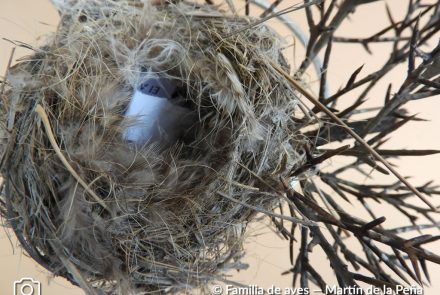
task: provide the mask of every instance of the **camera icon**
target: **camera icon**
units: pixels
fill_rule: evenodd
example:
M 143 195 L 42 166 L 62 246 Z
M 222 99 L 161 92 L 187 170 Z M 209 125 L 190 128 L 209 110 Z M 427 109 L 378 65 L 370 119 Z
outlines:
M 41 295 L 41 285 L 39 281 L 36 281 L 31 278 L 22 278 L 18 281 L 15 281 L 13 284 L 14 291 L 13 295 Z

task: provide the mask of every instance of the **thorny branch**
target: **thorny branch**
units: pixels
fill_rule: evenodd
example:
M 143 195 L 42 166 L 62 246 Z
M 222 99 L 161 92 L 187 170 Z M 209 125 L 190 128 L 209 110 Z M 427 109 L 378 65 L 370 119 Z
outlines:
M 278 229 L 290 243 L 291 269 L 284 274 L 293 273 L 293 283 L 305 287 L 312 283 L 324 291 L 327 284 L 319 269 L 309 261 L 309 253 L 316 247 L 320 247 L 326 255 L 341 287 L 356 286 L 361 282 L 381 287 L 386 286 L 394 288 L 401 283 L 410 285 L 412 280 L 422 285 L 430 281 L 427 261 L 440 264 L 440 257 L 422 247 L 437 241 L 440 237 L 421 233 L 426 229 L 440 228 L 437 207 L 414 202 L 415 191 L 404 184 L 406 180 L 387 184 L 361 184 L 348 180 L 343 176 L 356 171 L 370 178 L 369 167 L 383 173 L 389 174 L 360 142 L 334 149 L 325 148 L 324 145 L 353 139 L 353 135 L 334 120 L 333 114 L 366 142 L 377 153 L 386 160 L 406 156 L 425 156 L 440 152 L 432 149 L 415 150 L 382 148 L 384 144 L 392 134 L 410 122 L 423 120 L 401 108 L 408 102 L 440 95 L 440 44 L 437 39 L 440 31 L 440 2 L 427 2 L 419 0 L 406 0 L 406 14 L 398 21 L 387 4 L 375 3 L 378 8 L 382 6 L 390 24 L 368 38 L 342 36 L 339 31 L 340 25 L 365 3 L 380 2 L 376 0 L 365 1 L 355 0 L 329 0 L 310 5 L 311 1 L 305 0 L 303 10 L 307 19 L 309 38 L 304 59 L 293 77 L 300 78 L 318 55 L 324 57 L 320 79 L 318 101 L 328 108 L 315 107 L 307 118 L 294 118 L 299 123 L 309 124 L 309 118 L 318 117 L 317 128 L 303 133 L 310 141 L 310 146 L 304 146 L 304 161 L 300 166 L 290 167 L 290 176 L 300 180 L 301 188 L 293 190 L 286 179 L 281 179 L 286 195 L 291 202 L 289 206 L 292 217 L 299 214 L 317 224 L 309 227 L 293 225 L 288 229 L 286 223 L 273 219 Z M 362 64 L 352 73 L 347 75 L 347 82 L 343 88 L 325 97 L 324 90 L 334 50 L 334 43 L 360 44 L 370 55 L 375 43 L 386 43 L 390 45 L 389 57 L 380 67 L 370 73 L 364 74 Z M 386 218 L 373 209 L 373 203 L 386 204 L 405 216 L 410 224 L 395 228 L 386 229 Z M 388 84 L 383 106 L 376 109 L 366 109 L 363 105 L 371 91 L 379 82 Z M 354 161 L 336 168 L 332 171 L 321 171 L 314 178 L 305 175 L 320 164 L 332 157 L 348 157 Z M 406 78 L 398 88 L 386 81 L 387 74 L 397 66 L 406 63 L 407 69 Z M 343 204 L 359 202 L 372 219 L 367 221 L 362 220 L 345 209 Z M 440 188 L 429 182 L 414 189 L 421 194 L 431 197 L 440 195 Z M 354 238 L 364 251 L 359 253 L 347 247 L 346 241 Z M 341 97 L 352 102 L 350 106 L 340 110 L 336 109 Z M 261 16 L 268 17 L 282 1 L 275 1 Z M 418 230 L 419 235 L 408 238 L 401 236 Z M 358 113 L 373 114 L 366 118 L 356 119 Z M 432 50 L 425 52 L 421 48 L 426 45 L 431 46 Z M 294 255 L 293 247 L 298 242 L 299 252 Z M 352 94 L 359 89 L 361 94 Z

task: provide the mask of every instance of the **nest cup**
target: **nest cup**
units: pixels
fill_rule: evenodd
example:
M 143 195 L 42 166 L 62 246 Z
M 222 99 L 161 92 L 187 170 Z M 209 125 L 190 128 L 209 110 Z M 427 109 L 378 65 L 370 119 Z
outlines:
M 279 177 L 287 177 L 289 168 L 302 158 L 297 154 L 304 142 L 293 119 L 298 102 L 291 87 L 270 64 L 275 63 L 289 70 L 281 53 L 282 43 L 276 33 L 263 24 L 241 31 L 252 19 L 229 15 L 212 6 L 183 3 L 155 6 L 141 1 L 98 1 L 56 2 L 62 17 L 58 29 L 45 46 L 9 69 L 6 90 L 2 97 L 3 135 L 1 172 L 4 179 L 2 211 L 25 249 L 35 260 L 56 275 L 63 276 L 89 293 L 122 294 L 176 291 L 191 288 L 205 288 L 210 281 L 220 279 L 223 271 L 240 267 L 246 226 L 261 211 L 270 211 L 279 204 Z M 124 116 L 134 93 L 147 79 L 167 79 L 175 86 L 178 105 L 191 111 L 192 120 L 165 144 L 158 141 L 134 144 L 124 139 L 124 131 L 137 123 Z

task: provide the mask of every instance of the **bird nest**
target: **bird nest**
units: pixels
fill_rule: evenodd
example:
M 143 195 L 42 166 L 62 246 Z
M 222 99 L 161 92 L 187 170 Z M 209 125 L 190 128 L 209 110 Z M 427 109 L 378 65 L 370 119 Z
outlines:
M 299 104 L 291 85 L 273 68 L 274 64 L 288 71 L 288 67 L 281 53 L 282 43 L 275 33 L 263 24 L 242 31 L 250 22 L 250 18 L 227 15 L 212 6 L 187 3 L 157 6 L 138 2 L 101 0 L 75 3 L 59 7 L 62 17 L 59 27 L 48 43 L 10 69 L 1 113 L 5 123 L 2 131 L 6 138 L 1 147 L 3 158 L 1 170 L 4 180 L 3 212 L 27 252 L 44 267 L 80 286 L 89 293 L 125 294 L 158 291 L 175 291 L 206 286 L 208 282 L 220 278 L 221 272 L 239 266 L 246 226 L 260 212 L 269 213 L 280 201 L 280 177 L 288 178 L 287 168 L 302 160 L 299 151 L 305 140 L 299 134 L 293 116 Z M 148 79 L 164 79 L 176 86 L 175 99 L 180 107 L 190 110 L 192 120 L 182 120 L 183 130 L 168 139 L 167 145 L 155 140 L 136 145 L 124 137 L 124 131 L 137 123 L 125 116 L 132 96 Z

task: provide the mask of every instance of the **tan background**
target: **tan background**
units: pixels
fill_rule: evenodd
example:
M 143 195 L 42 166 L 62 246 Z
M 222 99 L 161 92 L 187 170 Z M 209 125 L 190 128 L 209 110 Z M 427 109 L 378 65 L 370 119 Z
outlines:
M 251 226 L 247 247 L 247 255 L 244 260 L 252 266 L 247 271 L 231 272 L 231 279 L 238 280 L 247 285 L 257 284 L 264 288 L 274 285 L 284 288 L 291 286 L 291 275 L 281 276 L 281 272 L 289 269 L 288 253 L 287 243 L 271 232 L 267 220 Z M 55 30 L 59 15 L 47 0 L 0 0 L 0 38 L 20 41 L 35 45 L 44 43 L 44 35 Z M 22 252 L 10 231 L 0 228 L 0 295 L 13 294 L 12 287 L 13 282 L 23 277 L 30 277 L 42 283 L 42 295 L 78 295 L 84 293 L 62 279 L 53 277 L 37 265 Z M 431 122 L 423 123 L 414 123 L 406 127 L 388 143 L 387 147 L 416 148 L 440 148 L 440 138 L 438 129 L 440 125 L 440 96 L 409 104 L 408 108 L 412 114 L 417 113 Z M 379 65 L 382 60 L 387 57 L 386 45 L 373 46 L 373 56 L 366 55 L 361 46 L 351 45 L 336 45 L 333 50 L 335 58 L 330 66 L 329 76 L 332 91 L 346 82 L 351 72 L 365 62 L 363 73 L 367 73 Z M 384 26 L 385 15 L 383 3 L 364 5 L 353 18 L 344 25 L 343 30 L 345 36 L 368 36 Z M 432 179 L 440 183 L 438 168 L 440 164 L 440 155 L 421 158 L 407 158 L 399 161 L 399 170 L 402 174 L 413 176 L 411 181 L 418 185 Z M 440 266 L 429 265 L 433 286 L 426 288 L 425 295 L 440 295 Z M 0 71 L 4 71 L 13 45 L 5 40 L 0 40 Z M 324 277 L 331 277 L 328 262 L 318 250 L 312 259 L 312 263 L 325 273 Z M 403 13 L 405 7 L 398 7 L 402 0 L 388 0 L 396 19 Z M 370 94 L 372 105 L 383 100 L 384 91 L 383 85 Z M 397 84 L 404 79 L 405 69 L 400 67 L 387 81 Z M 383 212 L 388 218 L 386 225 L 393 226 L 399 225 L 400 216 L 389 216 L 389 212 Z M 304 18 L 301 13 L 293 13 L 292 18 L 304 27 Z M 18 48 L 15 58 L 32 53 L 27 50 Z M 440 254 L 440 243 L 429 246 L 430 250 Z M 303 49 L 297 43 L 292 48 L 299 57 Z M 280 28 L 281 33 L 290 44 L 293 38 Z M 313 87 L 317 84 L 312 72 L 308 77 Z M 378 216 L 385 208 L 377 207 Z M 336 164 L 340 160 L 335 160 L 330 164 Z M 290 50 L 289 56 L 293 56 L 293 50 Z M 37 38 L 43 36 L 42 40 Z

